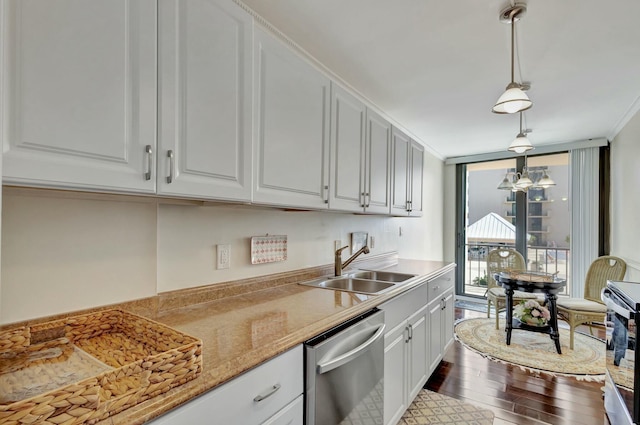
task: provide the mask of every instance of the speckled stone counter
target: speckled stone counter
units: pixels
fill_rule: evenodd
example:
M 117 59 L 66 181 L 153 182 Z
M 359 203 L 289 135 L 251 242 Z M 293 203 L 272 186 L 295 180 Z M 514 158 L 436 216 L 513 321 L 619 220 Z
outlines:
M 100 425 L 140 424 L 146 422 L 231 379 L 249 369 L 360 313 L 372 308 L 393 297 L 419 284 L 453 268 L 455 264 L 433 261 L 398 260 L 397 264 L 384 269 L 420 275 L 384 294 L 370 296 L 317 288 L 290 283 L 233 296 L 221 296 L 214 300 L 189 306 L 175 307 L 175 303 L 166 302 L 174 308 L 167 310 L 159 309 L 150 318 L 201 339 L 203 343 L 203 372 L 198 378 L 153 399 L 149 400 L 101 422 Z

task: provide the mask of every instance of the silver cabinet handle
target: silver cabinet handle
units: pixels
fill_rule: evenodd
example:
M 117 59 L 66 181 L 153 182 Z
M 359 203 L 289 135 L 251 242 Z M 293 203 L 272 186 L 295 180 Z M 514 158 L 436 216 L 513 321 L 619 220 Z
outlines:
M 380 324 L 375 329 L 375 333 L 370 338 L 360 345 L 345 353 L 329 360 L 319 362 L 317 366 L 317 373 L 322 374 L 330 371 L 351 361 L 367 351 L 372 344 L 382 337 L 385 328 L 385 324 Z M 359 335 L 354 335 L 359 338 Z
M 324 203 L 327 204 L 328 204 L 329 200 L 328 197 L 329 199 L 328 193 L 329 187 L 330 186 L 326 185 L 323 187 L 324 191 L 323 197 L 324 199 Z
M 446 308 L 446 301 L 443 297 L 443 299 L 441 299 L 441 310 L 445 310 Z
M 408 343 L 410 340 L 409 326 L 407 325 L 405 328 L 406 332 L 405 343 Z
M 409 330 L 409 340 L 412 340 L 413 336 L 413 328 L 411 324 L 408 326 Z
M 169 173 L 167 177 L 166 178 L 166 183 L 171 184 L 173 179 L 174 171 L 174 155 L 173 150 L 168 150 L 167 152 L 167 156 L 169 160 Z
M 412 201 L 410 201 L 412 200 L 408 201 L 409 208 L 408 209 L 409 212 L 412 212 Z
M 150 145 L 146 145 L 145 150 L 147 157 L 148 162 L 147 167 L 147 172 L 144 173 L 144 179 L 147 180 L 151 180 L 151 172 L 153 164 L 153 153 L 152 146 Z
M 369 192 L 367 192 L 363 195 L 365 195 L 365 206 L 367 209 L 370 205 L 370 196 Z
M 435 291 L 439 290 L 440 288 L 439 284 L 438 286 L 434 286 L 433 289 Z
M 363 191 L 360 195 L 360 204 L 362 208 L 366 207 L 366 193 L 364 192 Z
M 281 388 L 281 384 L 274 384 L 271 388 L 260 394 L 254 397 L 253 401 L 255 402 L 259 402 L 271 396 L 275 393 Z

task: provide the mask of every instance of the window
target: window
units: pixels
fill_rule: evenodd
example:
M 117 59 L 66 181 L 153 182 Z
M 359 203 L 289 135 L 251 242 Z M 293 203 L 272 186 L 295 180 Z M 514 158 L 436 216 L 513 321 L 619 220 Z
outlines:
M 458 268 L 458 294 L 479 297 L 483 297 L 487 286 L 486 253 L 499 246 L 514 247 L 525 256 L 528 270 L 557 273 L 559 277 L 570 280 L 570 247 L 569 157 L 567 153 L 527 157 L 527 166 L 531 180 L 538 182 L 546 172 L 557 184 L 550 187 L 531 187 L 525 192 L 515 192 L 496 189 L 498 185 L 505 177 L 510 178 L 524 165 L 524 158 L 501 160 L 459 165 L 458 177 L 460 190 L 458 231 L 459 239 L 457 256 Z

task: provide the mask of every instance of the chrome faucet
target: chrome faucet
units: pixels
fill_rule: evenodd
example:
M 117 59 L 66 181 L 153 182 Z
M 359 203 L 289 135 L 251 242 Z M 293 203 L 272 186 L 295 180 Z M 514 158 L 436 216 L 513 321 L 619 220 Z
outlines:
M 335 255 L 335 263 L 334 268 L 335 276 L 342 276 L 342 269 L 346 267 L 353 261 L 361 254 L 368 254 L 370 251 L 367 245 L 365 245 L 355 253 L 348 259 L 343 263 L 341 257 L 341 252 L 349 246 L 345 246 L 336 250 Z

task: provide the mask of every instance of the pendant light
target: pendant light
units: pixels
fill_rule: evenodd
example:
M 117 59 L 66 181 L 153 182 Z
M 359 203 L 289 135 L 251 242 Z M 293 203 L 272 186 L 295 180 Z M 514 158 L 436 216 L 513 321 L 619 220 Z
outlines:
M 517 153 L 523 153 L 528 151 L 534 149 L 534 148 L 527 137 L 522 125 L 523 119 L 523 112 L 520 112 L 520 130 L 518 134 L 514 140 L 508 148 L 509 151 Z
M 500 21 L 511 23 L 511 82 L 507 85 L 506 90 L 499 98 L 493 107 L 492 112 L 500 114 L 510 114 L 520 112 L 529 109 L 532 105 L 531 101 L 522 89 L 522 85 L 515 82 L 514 67 L 515 69 L 515 22 L 521 18 L 526 12 L 526 5 L 522 4 L 517 4 L 502 11 L 500 15 Z
M 535 186 L 547 189 L 546 188 L 557 185 L 556 184 L 552 179 L 551 179 L 546 170 L 545 169 L 543 175 L 540 180 L 536 182 Z

